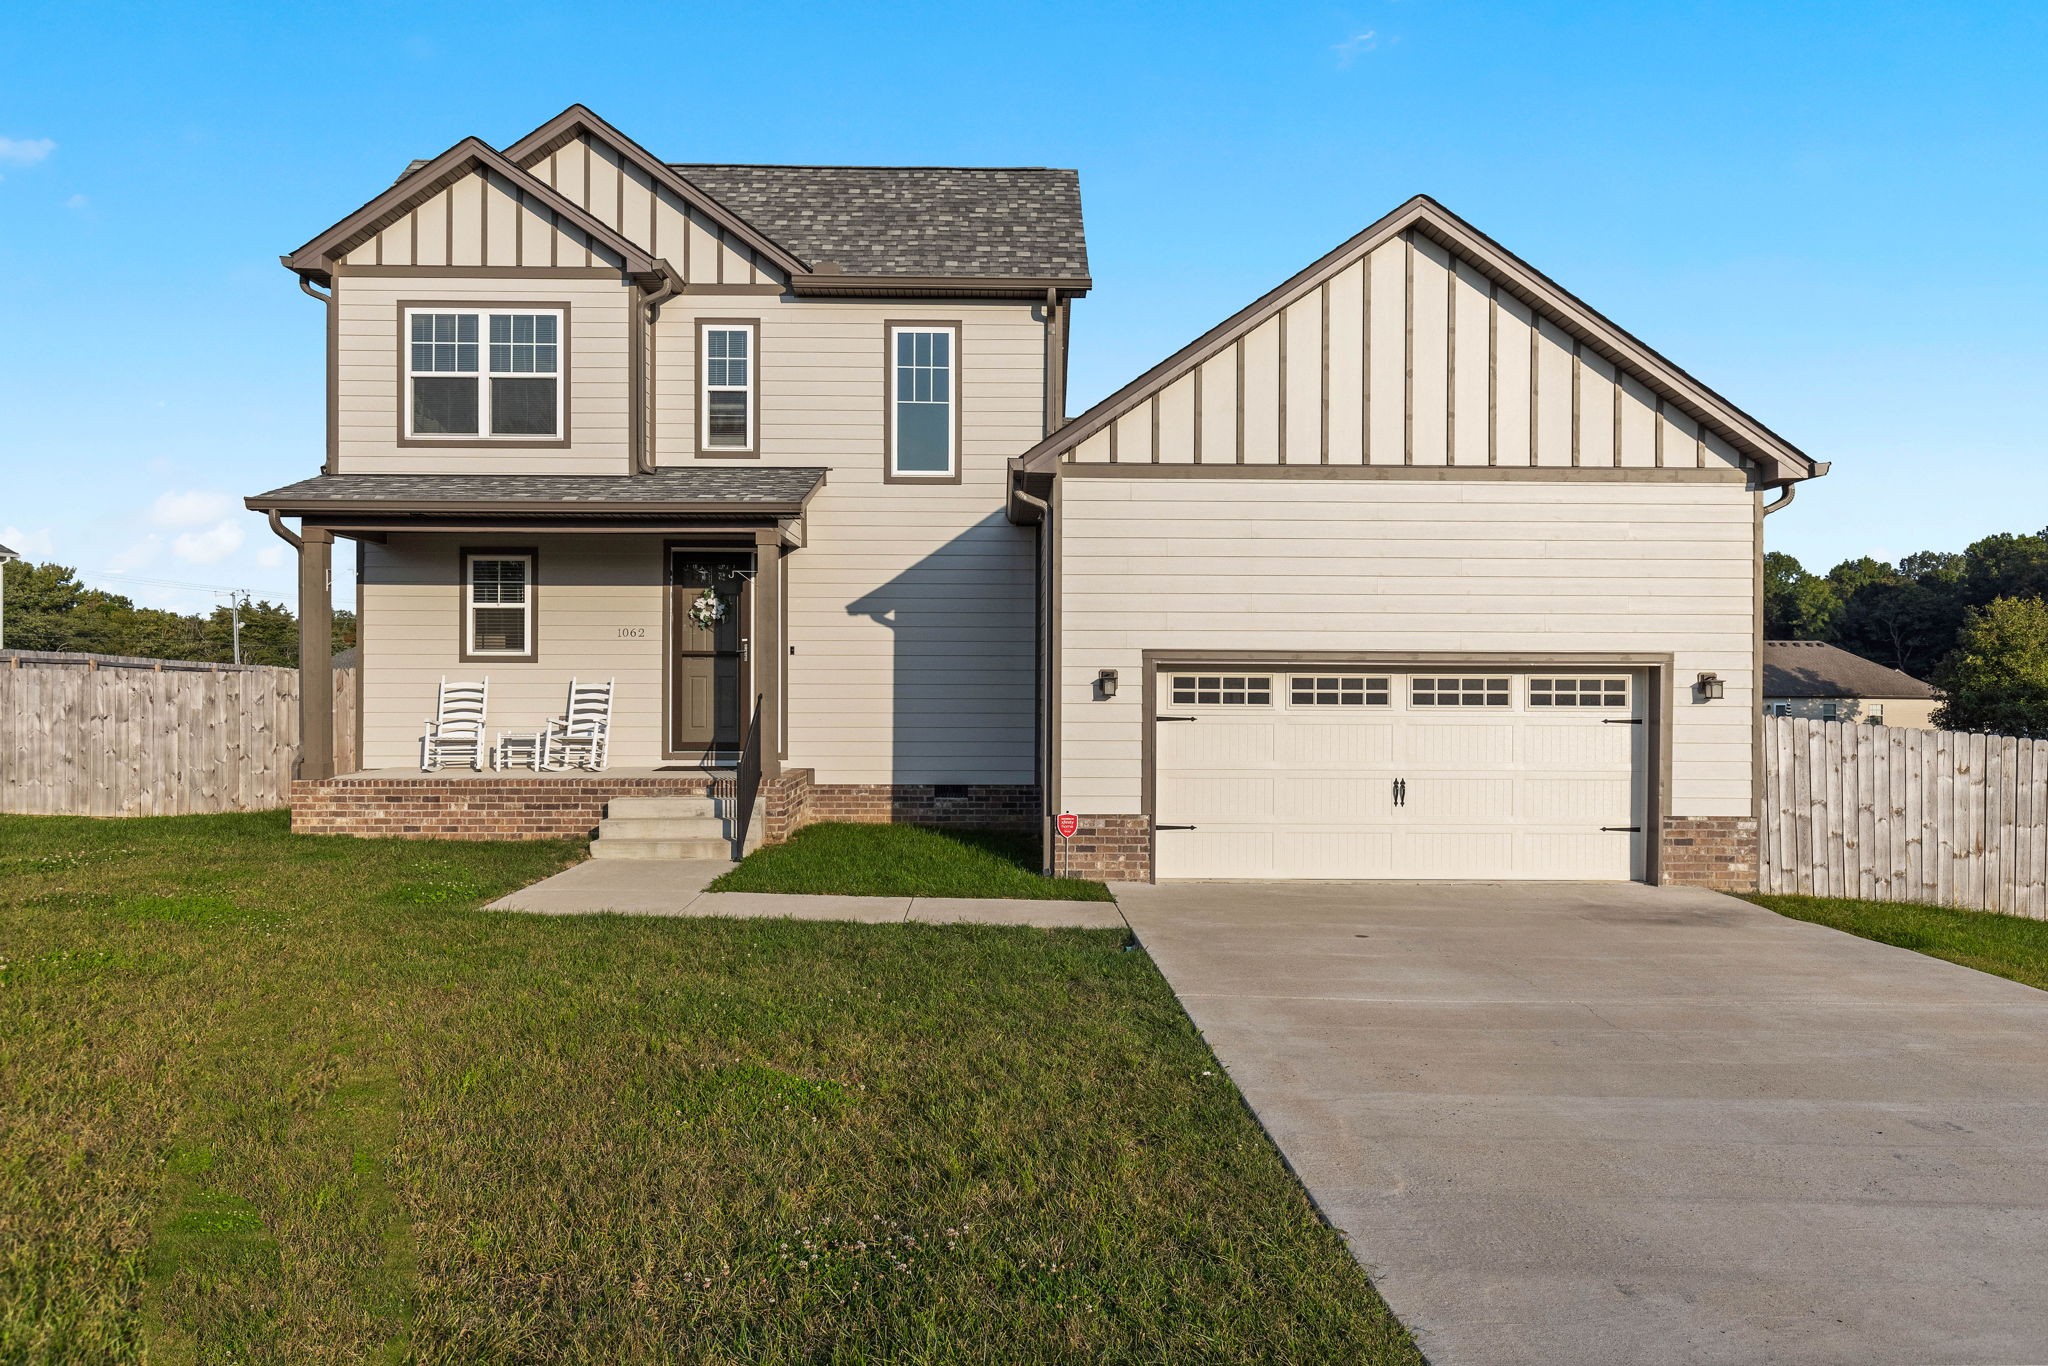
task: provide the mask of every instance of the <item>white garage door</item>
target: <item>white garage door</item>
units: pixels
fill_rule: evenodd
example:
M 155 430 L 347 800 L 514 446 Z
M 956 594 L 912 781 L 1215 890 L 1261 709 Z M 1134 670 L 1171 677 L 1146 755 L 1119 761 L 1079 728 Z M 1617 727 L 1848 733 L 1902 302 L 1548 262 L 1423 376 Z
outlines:
M 1158 876 L 1162 878 L 1626 879 L 1642 876 L 1647 757 L 1643 676 L 1626 670 L 1355 670 L 1331 669 L 1164 669 L 1157 681 L 1155 772 Z

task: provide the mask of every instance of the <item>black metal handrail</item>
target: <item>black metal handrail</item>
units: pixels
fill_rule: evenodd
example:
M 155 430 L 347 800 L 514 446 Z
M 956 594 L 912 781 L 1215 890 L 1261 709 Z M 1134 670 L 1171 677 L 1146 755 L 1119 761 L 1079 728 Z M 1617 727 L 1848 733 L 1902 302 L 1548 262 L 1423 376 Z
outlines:
M 761 780 L 761 752 L 760 726 L 763 697 L 757 694 L 755 705 L 741 744 L 736 776 L 735 857 L 744 856 L 749 823 Z

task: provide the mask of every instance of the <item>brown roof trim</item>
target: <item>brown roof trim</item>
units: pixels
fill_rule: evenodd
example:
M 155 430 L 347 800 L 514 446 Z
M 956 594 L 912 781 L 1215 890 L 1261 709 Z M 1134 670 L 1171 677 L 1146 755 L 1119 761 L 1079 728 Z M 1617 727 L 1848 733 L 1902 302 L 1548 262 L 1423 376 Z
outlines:
M 801 514 L 810 498 L 794 501 L 714 501 L 658 502 L 649 500 L 617 501 L 460 500 L 274 499 L 256 495 L 245 498 L 245 505 L 254 512 L 275 511 L 284 516 L 343 516 L 354 520 L 390 517 L 447 516 L 628 518 L 688 516 L 747 517 L 787 517 Z
M 635 276 L 660 277 L 669 273 L 665 264 L 474 136 L 463 139 L 304 245 L 281 258 L 286 267 L 319 284 L 329 284 L 336 261 L 389 223 L 475 170 L 486 169 L 504 177 L 564 221 L 617 253 Z
M 1783 484 L 1824 474 L 1829 466 L 1811 458 L 1427 195 L 1415 197 L 1081 414 L 1023 454 L 1027 469 L 1056 468 L 1059 455 L 1107 427 L 1111 422 L 1273 316 L 1290 303 L 1382 245 L 1413 229 L 1459 254 L 1514 297 L 1541 310 L 1602 357 L 1631 369 L 1656 393 L 1680 411 L 1714 429 L 1742 455 L 1763 466 L 1764 485 Z
M 808 274 L 809 265 L 735 213 L 579 102 L 573 105 L 507 147 L 505 155 L 523 168 L 585 132 L 614 146 L 654 180 L 700 208 L 721 225 L 794 277 Z
M 885 296 L 934 295 L 960 297 L 1026 297 L 1041 300 L 1050 289 L 1073 299 L 1085 295 L 1092 287 L 1091 277 L 1068 278 L 812 274 L 792 280 L 792 292 L 800 296 Z

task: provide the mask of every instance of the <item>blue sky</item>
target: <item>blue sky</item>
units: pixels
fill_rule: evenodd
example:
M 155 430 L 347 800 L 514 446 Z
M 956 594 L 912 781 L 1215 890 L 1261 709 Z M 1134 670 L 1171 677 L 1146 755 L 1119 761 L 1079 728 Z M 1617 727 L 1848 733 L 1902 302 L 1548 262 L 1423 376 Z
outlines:
M 500 147 L 579 100 L 671 160 L 1063 165 L 1080 168 L 1097 290 L 1076 308 L 1072 401 L 1083 407 L 1415 192 L 1429 192 L 1836 470 L 1769 523 L 1773 544 L 1820 566 L 1854 554 L 1894 555 L 2048 523 L 2048 464 L 2039 416 L 2048 356 L 2047 6 L 1451 3 L 1441 0 L 1299 5 L 490 5 L 115 6 L 40 2 L 11 10 L 0 61 L 0 539 L 34 555 L 130 577 L 101 581 L 151 603 L 198 608 L 208 597 L 137 580 L 241 586 L 275 597 L 291 590 L 286 556 L 238 497 L 314 472 L 321 448 L 321 316 L 275 259 L 385 186 L 406 163 L 473 133 Z

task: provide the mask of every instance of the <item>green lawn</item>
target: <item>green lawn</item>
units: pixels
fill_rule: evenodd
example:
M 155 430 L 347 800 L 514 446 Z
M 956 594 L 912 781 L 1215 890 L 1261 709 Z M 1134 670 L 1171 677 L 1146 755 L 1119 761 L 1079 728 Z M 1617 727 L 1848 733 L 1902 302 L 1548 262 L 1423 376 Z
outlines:
M 1033 835 L 998 831 L 944 830 L 901 824 L 822 823 L 803 828 L 786 843 L 761 848 L 709 885 L 710 891 L 1112 901 L 1102 882 L 1045 876 L 1039 873 L 1038 841 Z
M 1884 943 L 1910 949 L 2048 991 L 2048 922 L 2008 915 L 1919 904 L 1783 895 L 1752 895 L 1748 899 L 1780 914 L 1824 925 Z
M 1243 1107 L 1152 965 L 1116 931 L 478 914 L 479 903 L 578 858 L 580 844 L 477 845 L 290 837 L 282 815 L 107 821 L 0 816 L 0 1362 L 711 1362 L 1418 1361 L 1413 1348 Z

